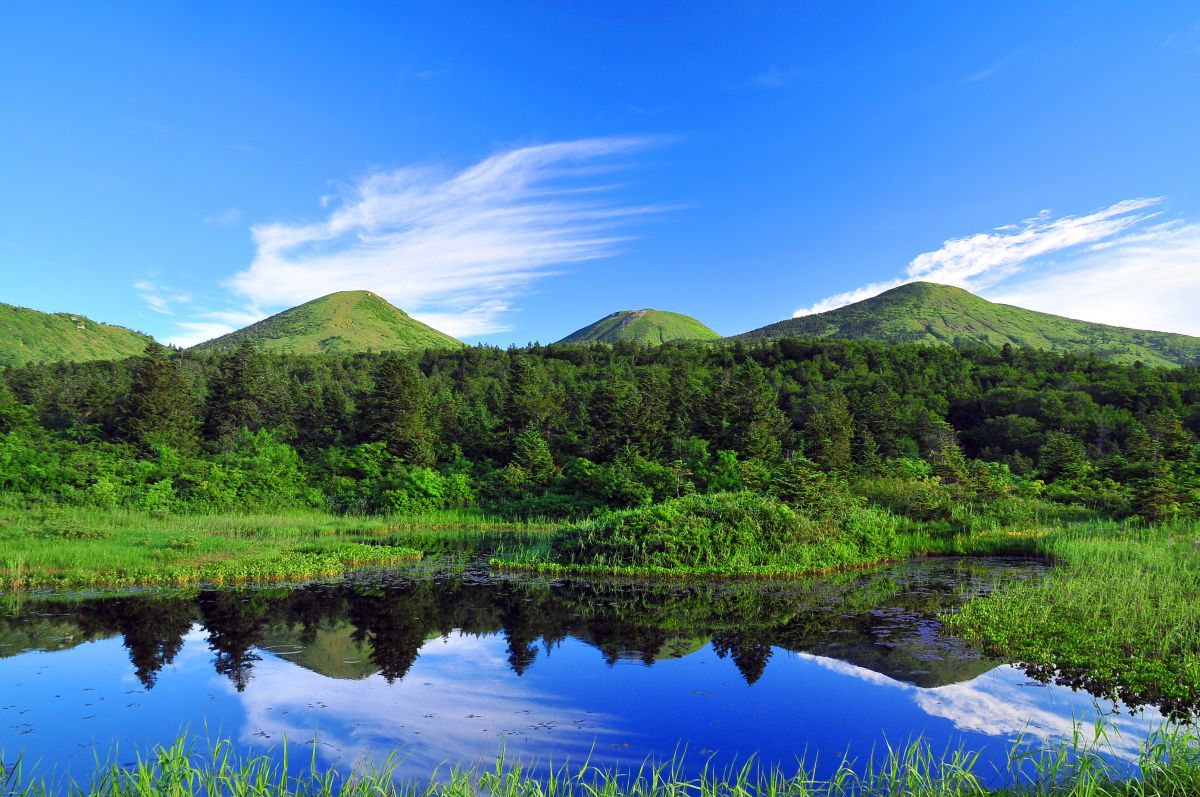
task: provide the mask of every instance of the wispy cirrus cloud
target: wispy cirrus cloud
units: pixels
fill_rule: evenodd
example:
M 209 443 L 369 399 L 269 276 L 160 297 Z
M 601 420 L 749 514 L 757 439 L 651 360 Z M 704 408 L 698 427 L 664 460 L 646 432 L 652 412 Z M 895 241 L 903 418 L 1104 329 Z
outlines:
M 1163 212 L 1163 197 L 1128 199 L 1085 215 L 1056 217 L 1045 211 L 1032 218 L 981 233 L 947 240 L 939 249 L 913 257 L 903 275 L 831 296 L 794 312 L 795 317 L 830 310 L 874 296 L 885 290 L 914 281 L 929 281 L 958 286 L 981 294 L 990 299 L 1092 321 L 1200 334 L 1200 322 L 1194 311 L 1200 300 L 1200 224 L 1186 221 L 1153 221 Z
M 133 286 L 135 290 L 147 305 L 150 310 L 163 315 L 174 315 L 173 306 L 181 304 L 189 304 L 192 300 L 191 296 L 174 290 L 162 284 L 147 279 L 135 282 Z
M 159 274 L 155 273 L 148 278 L 136 281 L 132 286 L 151 311 L 174 318 L 174 330 L 163 338 L 168 344 L 185 348 L 222 335 L 263 318 L 268 314 L 254 306 L 229 307 L 213 311 L 204 297 L 198 298 L 176 289 L 162 281 Z
M 992 300 L 1056 314 L 1136 328 L 1177 332 L 1200 336 L 1200 224 L 1177 221 L 1152 226 L 1144 232 L 1095 246 L 1072 261 L 1044 270 L 1025 279 L 995 286 L 986 296 Z
M 651 138 L 595 138 L 524 147 L 503 152 L 458 172 L 436 167 L 409 167 L 373 173 L 333 197 L 322 197 L 325 216 L 312 222 L 259 224 L 250 229 L 257 249 L 253 262 L 225 284 L 253 308 L 290 306 L 338 290 L 371 289 L 420 319 L 459 337 L 506 330 L 505 315 L 513 309 L 513 300 L 533 284 L 565 266 L 612 256 L 629 240 L 629 223 L 667 209 L 663 206 L 626 203 L 615 198 L 616 187 L 604 182 L 603 176 L 620 167 L 620 159 L 659 143 Z M 221 319 L 201 319 L 215 330 Z
M 998 74 L 1003 70 L 1018 56 L 1018 52 L 1011 52 L 989 66 L 971 74 L 962 79 L 961 83 L 972 83 L 990 79 Z

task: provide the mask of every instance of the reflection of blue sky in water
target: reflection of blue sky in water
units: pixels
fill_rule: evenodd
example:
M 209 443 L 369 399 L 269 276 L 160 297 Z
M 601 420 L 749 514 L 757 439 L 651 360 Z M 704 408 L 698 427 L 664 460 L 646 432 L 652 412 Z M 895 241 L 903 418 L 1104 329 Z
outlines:
M 748 686 L 729 658 L 720 658 L 709 645 L 681 659 L 663 659 L 650 666 L 623 659 L 610 667 L 596 648 L 572 637 L 540 653 L 521 677 L 508 666 L 505 637 L 454 634 L 427 642 L 404 680 L 389 685 L 381 676 L 339 681 L 307 670 L 284 657 L 264 651 L 243 694 L 212 669 L 213 656 L 198 626 L 149 692 L 139 685 L 118 637 L 52 653 L 25 653 L 0 661 L 0 745 L 10 758 L 17 749 L 49 768 L 74 767 L 77 777 L 89 772 L 94 750 L 103 758 L 119 743 L 122 760 L 189 727 L 193 733 L 230 734 L 255 754 L 276 748 L 286 735 L 295 760 L 307 762 L 308 744 L 316 737 L 319 762 L 348 768 L 363 760 L 380 762 L 399 747 L 404 775 L 425 777 L 440 763 L 488 762 L 503 746 L 511 757 L 580 761 L 589 755 L 595 764 L 637 765 L 647 756 L 668 757 L 682 744 L 694 769 L 714 753 L 719 766 L 757 752 L 761 761 L 793 769 L 798 755 L 818 756 L 819 772 L 828 773 L 845 751 L 860 758 L 885 739 L 896 745 L 920 734 L 937 750 L 959 747 L 981 751 L 983 772 L 1003 766 L 1008 743 L 1021 732 L 1048 738 L 1070 735 L 1074 719 L 1089 722 L 1095 714 L 1092 697 L 1030 682 L 1016 669 L 1001 666 L 964 683 L 924 690 L 838 660 L 776 650 L 759 681 Z M 1137 717 L 1112 716 L 1121 734 L 1112 738 L 1120 756 L 1132 756 L 1144 735 L 1162 721 L 1151 711 Z
M 1076 722 L 1090 723 L 1099 711 L 1111 714 L 1112 706 L 1066 688 L 1035 684 L 1014 667 L 999 667 L 967 682 L 925 690 L 838 660 L 777 650 L 759 683 L 749 687 L 730 663 L 706 648 L 683 659 L 667 659 L 650 666 L 626 660 L 609 667 L 595 649 L 573 638 L 538 658 L 521 678 L 508 669 L 503 638 L 454 635 L 427 643 L 405 681 L 390 686 L 378 676 L 360 681 L 332 681 L 277 659 L 259 669 L 254 684 L 241 696 L 246 718 L 241 740 L 310 738 L 317 728 L 322 759 L 343 765 L 362 760 L 380 761 L 396 746 L 404 749 L 404 772 L 423 775 L 442 762 L 490 762 L 502 745 L 511 757 L 580 761 L 590 753 L 593 763 L 635 765 L 648 756 L 669 756 L 682 744 L 696 766 L 713 753 L 724 764 L 756 752 L 765 761 L 790 767 L 805 749 L 830 766 L 836 752 L 864 756 L 883 739 L 896 743 L 921 735 L 938 750 L 959 745 L 982 750 L 985 773 L 1002 766 L 1009 742 L 1024 733 L 1028 741 L 1069 738 Z M 1114 715 L 1112 743 L 1118 757 L 1133 759 L 1140 741 L 1163 721 L 1152 709 L 1136 717 Z
M 330 679 L 273 656 L 256 666 L 254 684 L 238 697 L 246 713 L 240 741 L 250 744 L 288 739 L 290 744 L 316 738 L 321 760 L 349 766 L 361 761 L 383 762 L 392 750 L 398 750 L 405 774 L 427 774 L 443 763 L 490 763 L 503 748 L 510 757 L 534 755 L 540 760 L 581 761 L 587 757 L 598 733 L 608 733 L 620 725 L 617 718 L 574 711 L 571 696 L 544 692 L 530 679 L 517 677 L 509 668 L 503 636 L 480 637 L 457 634 L 427 642 L 405 679 L 389 685 L 380 674 L 356 681 Z M 231 684 L 226 691 L 232 697 L 236 695 Z

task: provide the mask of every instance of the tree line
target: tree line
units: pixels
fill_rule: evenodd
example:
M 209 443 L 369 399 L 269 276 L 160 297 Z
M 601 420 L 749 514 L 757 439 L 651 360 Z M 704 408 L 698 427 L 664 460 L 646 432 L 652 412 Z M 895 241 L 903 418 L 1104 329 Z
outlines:
M 165 511 L 256 511 L 308 507 L 363 514 L 475 505 L 514 515 L 579 516 L 603 507 L 638 506 L 687 493 L 748 489 L 817 499 L 813 485 L 835 485 L 905 514 L 949 521 L 957 505 L 997 506 L 1020 499 L 1156 520 L 1200 512 L 1200 369 L 1115 364 L 1092 357 L 1005 347 L 999 350 L 847 341 L 786 340 L 752 344 L 578 345 L 312 356 L 264 354 L 248 343 L 227 354 L 202 356 L 151 345 L 142 356 L 122 361 L 32 365 L 0 371 L 0 490 L 9 504 L 62 503 Z

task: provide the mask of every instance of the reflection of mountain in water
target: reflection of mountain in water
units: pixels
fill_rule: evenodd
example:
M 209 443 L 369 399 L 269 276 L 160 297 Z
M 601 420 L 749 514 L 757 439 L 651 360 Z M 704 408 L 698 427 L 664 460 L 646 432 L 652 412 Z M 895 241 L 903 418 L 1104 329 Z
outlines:
M 967 680 L 997 665 L 941 634 L 936 615 L 1000 579 L 1030 574 L 1031 566 L 946 560 L 910 563 L 872 571 L 785 582 L 650 584 L 583 580 L 552 584 L 543 580 L 476 576 L 385 580 L 367 584 L 315 585 L 293 589 L 207 590 L 190 597 L 128 597 L 86 600 L 70 604 L 29 602 L 22 613 L 0 621 L 0 656 L 120 633 L 141 682 L 151 688 L 160 669 L 171 662 L 193 622 L 206 628 L 214 669 L 243 690 L 251 683 L 255 665 L 264 655 L 276 655 L 330 678 L 357 679 L 380 673 L 391 682 L 404 678 L 427 640 L 457 631 L 470 635 L 504 634 L 509 666 L 520 675 L 545 651 L 570 636 L 594 646 L 607 662 L 638 660 L 646 664 L 687 655 L 710 644 L 719 656 L 730 658 L 749 684 L 759 680 L 776 648 L 834 658 L 925 689 Z
M 380 670 L 372 659 L 370 646 L 364 641 L 355 638 L 355 628 L 347 621 L 337 621 L 314 629 L 310 635 L 305 636 L 301 630 L 289 625 L 273 627 L 261 636 L 260 645 L 263 649 L 288 660 L 304 668 L 330 678 L 345 680 L 359 680 L 375 674 Z
M 83 633 L 78 623 L 72 617 L 22 615 L 18 617 L 5 617 L 0 623 L 0 658 L 5 658 L 29 651 L 52 651 L 67 650 L 92 640 Z

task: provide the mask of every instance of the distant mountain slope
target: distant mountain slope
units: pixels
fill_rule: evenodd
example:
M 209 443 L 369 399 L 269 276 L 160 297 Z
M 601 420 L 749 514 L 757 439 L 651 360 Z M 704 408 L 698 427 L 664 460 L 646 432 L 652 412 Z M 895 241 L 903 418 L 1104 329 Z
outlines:
M 192 350 L 200 352 L 218 352 L 232 350 L 248 339 L 264 351 L 300 354 L 331 353 L 350 353 L 371 350 L 404 352 L 462 347 L 460 341 L 414 319 L 379 296 L 368 291 L 345 291 L 331 294 L 292 308 L 224 336 L 193 346 Z
M 650 309 L 616 312 L 565 337 L 557 343 L 612 342 L 629 341 L 654 346 L 673 340 L 703 340 L 720 339 L 720 335 L 695 319 L 681 314 Z
M 918 282 L 891 289 L 869 299 L 834 310 L 778 322 L 734 337 L 741 339 L 831 338 L 1001 347 L 1006 343 L 1016 346 L 1093 355 L 1118 362 L 1141 361 L 1148 365 L 1200 365 L 1200 338 L 1171 333 L 1138 330 L 1082 321 L 987 301 L 964 290 L 939 284 Z
M 142 354 L 152 338 L 126 328 L 99 323 L 80 315 L 67 313 L 46 313 L 22 307 L 0 303 L 0 366 L 16 366 L 36 362 L 85 361 L 119 359 Z

